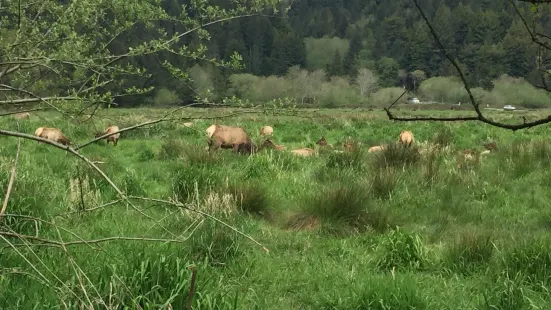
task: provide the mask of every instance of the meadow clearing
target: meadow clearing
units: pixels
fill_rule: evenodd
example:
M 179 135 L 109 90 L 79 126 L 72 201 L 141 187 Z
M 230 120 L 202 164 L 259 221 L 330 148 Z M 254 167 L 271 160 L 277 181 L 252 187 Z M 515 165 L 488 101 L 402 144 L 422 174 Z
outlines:
M 179 122 L 165 122 L 123 133 L 116 148 L 101 141 L 78 151 L 95 162 L 130 197 L 131 205 L 121 199 L 107 182 L 81 160 L 63 150 L 30 140 L 22 140 L 16 180 L 0 231 L 0 309 L 185 309 L 192 272 L 187 267 L 196 264 L 197 278 L 193 309 L 548 309 L 551 305 L 551 205 L 551 153 L 548 125 L 512 132 L 476 122 L 390 122 L 382 111 L 332 110 L 300 110 L 297 116 L 254 113 L 238 114 L 242 110 L 187 108 L 173 116 L 213 117 L 236 114 L 222 120 L 198 119 L 190 129 Z M 358 151 L 342 154 L 321 150 L 318 156 L 304 158 L 266 149 L 249 157 L 222 150 L 210 157 L 206 151 L 205 129 L 213 123 L 244 127 L 258 144 L 260 126 L 269 125 L 274 128 L 273 141 L 290 149 L 306 147 L 320 148 L 314 143 L 323 135 L 336 149 L 344 136 L 363 143 Z M 28 121 L 5 117 L 0 119 L 1 127 L 32 134 L 38 126 L 58 127 L 77 144 L 93 139 L 93 134 L 113 123 L 122 128 L 162 116 L 166 109 L 113 109 L 100 111 L 93 122 L 68 121 L 52 113 L 35 112 Z M 416 147 L 407 150 L 392 148 L 382 153 L 367 153 L 367 147 L 397 141 L 401 129 L 413 130 L 416 145 L 440 144 L 440 151 L 419 155 Z M 17 137 L 0 137 L 0 187 L 4 196 L 17 146 Z M 482 151 L 486 141 L 496 141 L 498 149 L 473 166 L 458 170 L 454 152 L 470 148 Z M 520 113 L 529 120 L 548 111 L 526 112 L 487 112 L 498 120 L 519 119 Z M 447 115 L 468 113 L 459 111 L 409 111 L 408 115 Z M 101 240 L 93 243 L 83 242 L 111 237 L 152 238 L 147 240 Z M 234 228 L 187 209 L 203 211 Z M 260 246 L 235 230 L 254 238 Z

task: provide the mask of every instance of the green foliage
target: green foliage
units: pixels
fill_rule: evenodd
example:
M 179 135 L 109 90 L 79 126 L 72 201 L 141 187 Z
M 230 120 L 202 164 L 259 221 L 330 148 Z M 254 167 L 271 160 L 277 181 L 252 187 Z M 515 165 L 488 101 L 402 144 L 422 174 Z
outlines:
M 179 159 L 182 154 L 183 154 L 184 150 L 186 147 L 186 145 L 184 141 L 180 139 L 176 140 L 174 140 L 168 139 L 170 140 L 166 140 L 162 143 L 160 152 L 158 154 L 159 159 L 164 160 L 166 160 Z
M 352 169 L 357 172 L 363 172 L 366 168 L 366 160 L 364 151 L 360 148 L 355 148 L 354 150 L 349 152 L 339 153 L 331 152 L 329 155 L 325 166 L 328 168 L 343 169 Z
M 465 103 L 469 103 L 468 95 L 460 79 L 456 77 L 435 77 L 424 80 L 420 85 L 419 90 L 423 100 L 450 103 L 456 103 L 460 102 Z
M 177 104 L 180 100 L 180 99 L 177 94 L 173 91 L 169 90 L 165 88 L 159 88 L 156 92 L 155 97 L 153 97 L 152 101 L 154 105 L 163 106 L 172 105 Z
M 530 309 L 530 300 L 525 294 L 525 290 L 523 289 L 522 284 L 513 274 L 511 277 L 507 276 L 498 278 L 495 284 L 488 289 L 484 290 L 483 293 L 484 300 L 480 308 L 481 309 Z
M 339 77 L 331 77 L 330 81 L 322 84 L 322 90 L 319 97 L 321 97 L 319 101 L 322 106 L 327 108 L 336 107 L 340 107 L 356 103 L 360 100 L 359 99 L 355 89 L 350 85 L 349 81 L 343 78 Z
M 498 94 L 504 99 L 503 103 L 526 108 L 541 108 L 551 106 L 551 99 L 546 91 L 539 89 L 537 89 L 523 79 L 510 77 L 506 75 L 502 75 L 498 80 L 494 81 L 494 87 L 491 93 Z
M 323 296 L 321 301 L 315 301 L 316 309 L 371 309 L 376 310 L 399 309 L 409 310 L 418 309 L 430 309 L 427 301 L 419 292 L 419 288 L 418 283 L 409 278 L 405 278 L 401 276 L 395 279 L 387 277 L 376 276 L 361 284 L 350 293 L 351 296 L 344 297 L 341 295 L 330 298 Z
M 542 289 L 551 285 L 551 241 L 547 238 L 539 238 L 537 237 L 518 241 L 513 247 L 504 249 L 503 250 L 502 266 L 504 275 L 519 275 L 521 282 L 531 286 L 534 289 Z
M 371 191 L 374 197 L 382 199 L 388 199 L 395 188 L 397 184 L 398 175 L 393 167 L 382 167 L 377 170 L 372 171 L 373 178 L 372 180 Z
M 433 136 L 431 140 L 432 143 L 436 145 L 440 148 L 443 148 L 452 145 L 454 141 L 454 134 L 450 127 L 446 126 L 442 126 Z
M 176 98 L 173 93 L 177 88 L 163 85 L 168 73 L 184 84 L 190 80 L 188 75 L 181 69 L 185 63 L 184 59 L 203 59 L 217 66 L 237 69 L 241 66 L 242 57 L 234 53 L 228 54 L 224 61 L 209 57 L 204 43 L 211 39 L 207 29 L 199 26 L 210 23 L 216 24 L 222 20 L 233 19 L 243 15 L 266 11 L 268 3 L 274 12 L 275 2 L 270 0 L 244 4 L 234 3 L 221 6 L 199 2 L 187 3 L 187 10 L 181 10 L 181 2 L 173 1 L 164 6 L 158 1 L 107 1 L 101 0 L 90 3 L 79 3 L 53 2 L 48 5 L 48 11 L 43 11 L 42 3 L 29 3 L 22 14 L 21 5 L 11 2 L 3 7 L 3 19 L 0 25 L 0 32 L 12 34 L 0 46 L 0 54 L 5 56 L 3 61 L 12 64 L 12 68 L 2 74 L 10 88 L 23 90 L 10 95 L 12 99 L 19 99 L 22 94 L 34 94 L 34 103 L 45 103 L 41 98 L 60 97 L 71 100 L 59 104 L 60 109 L 73 113 L 90 106 L 88 102 L 111 104 L 116 97 L 125 97 L 129 95 L 142 95 L 150 93 L 154 86 L 164 86 L 168 90 L 155 92 L 154 104 L 171 104 Z M 164 81 L 151 83 L 158 75 L 164 76 Z M 151 62 L 161 66 L 150 66 Z M 27 42 L 40 42 L 34 45 Z M 37 11 L 41 18 L 36 17 Z
M 398 74 L 399 66 L 398 62 L 394 59 L 387 57 L 383 57 L 376 63 L 376 67 L 378 74 L 381 87 L 390 87 L 395 86 L 398 79 Z
M 404 89 L 397 87 L 390 88 L 384 88 L 380 89 L 373 94 L 369 99 L 369 104 L 379 107 L 387 106 L 396 100 L 404 91 Z M 404 95 L 397 103 L 404 103 L 407 101 Z
M 307 59 L 306 61 L 308 69 L 312 70 L 321 69 L 323 70 L 333 63 L 333 57 L 338 50 L 341 56 L 345 54 L 349 46 L 349 40 L 337 37 L 333 37 L 325 36 L 321 38 L 315 38 L 309 37 L 304 39 L 306 50 Z
M 216 190 L 216 186 L 220 184 L 218 179 L 215 173 L 204 168 L 198 167 L 179 167 L 172 172 L 172 183 L 173 195 L 181 202 L 187 202 L 194 198 L 199 199 L 198 195 L 202 197 L 207 193 L 213 190 Z

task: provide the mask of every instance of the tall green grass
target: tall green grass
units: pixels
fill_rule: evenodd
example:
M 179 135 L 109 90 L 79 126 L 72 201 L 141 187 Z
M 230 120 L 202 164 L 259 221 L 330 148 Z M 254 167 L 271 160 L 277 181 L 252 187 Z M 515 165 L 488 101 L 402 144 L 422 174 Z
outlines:
M 410 148 L 392 143 L 381 153 L 367 153 L 368 147 L 397 140 L 401 125 L 387 121 L 382 113 L 339 110 L 319 110 L 307 119 L 297 116 L 254 115 L 219 119 L 217 123 L 242 126 L 258 141 L 258 129 L 266 124 L 274 127 L 274 140 L 290 149 L 312 146 L 323 134 L 330 144 L 339 145 L 348 135 L 358 142 L 356 151 L 340 153 L 329 149 L 309 158 L 295 157 L 287 151 L 266 150 L 250 156 L 241 156 L 224 149 L 209 156 L 204 131 L 213 121 L 198 120 L 191 129 L 175 122 L 158 124 L 122 134 L 117 146 L 95 143 L 79 151 L 98 164 L 120 189 L 131 197 L 131 204 L 121 198 L 102 176 L 66 151 L 23 140 L 16 179 L 5 214 L 0 225 L 0 309 L 118 308 L 181 309 L 187 302 L 193 264 L 198 268 L 197 284 L 193 302 L 193 309 L 511 309 L 548 308 L 551 304 L 549 218 L 551 149 L 545 142 L 547 127 L 513 133 L 477 123 L 409 123 L 417 141 Z M 165 114 L 163 109 L 99 110 L 97 124 L 68 122 L 55 114 L 40 112 L 20 124 L 21 131 L 32 134 L 38 126 L 56 126 L 79 144 L 92 139 L 97 127 L 107 125 L 102 116 L 122 127 Z M 484 156 L 468 170 L 457 169 L 455 152 L 466 149 L 483 150 L 483 142 L 490 138 L 499 142 L 499 150 Z M 0 187 L 5 193 L 18 140 L 0 136 Z M 221 115 L 231 110 L 183 109 L 180 116 Z M 115 237 L 171 239 L 167 242 L 123 240 L 76 244 L 83 241 Z M 0 119 L 0 129 L 17 128 L 14 119 Z M 65 249 L 54 244 L 43 245 L 44 240 L 71 242 Z M 494 113 L 492 119 L 508 119 L 506 114 Z M 433 111 L 435 116 L 462 112 Z

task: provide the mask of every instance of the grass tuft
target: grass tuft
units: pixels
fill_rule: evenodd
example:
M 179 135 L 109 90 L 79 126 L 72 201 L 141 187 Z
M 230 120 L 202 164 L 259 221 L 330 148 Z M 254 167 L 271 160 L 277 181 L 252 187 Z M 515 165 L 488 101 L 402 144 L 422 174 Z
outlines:
M 365 157 L 363 152 L 360 148 L 356 148 L 351 151 L 345 151 L 342 153 L 331 152 L 328 156 L 325 167 L 329 168 L 348 169 L 353 169 L 356 171 L 365 171 Z
M 464 275 L 468 275 L 479 270 L 487 265 L 493 257 L 494 251 L 494 246 L 491 235 L 486 233 L 479 233 L 471 231 L 461 233 L 452 244 L 448 247 L 444 257 L 450 269 Z
M 238 184 L 233 184 L 229 186 L 228 191 L 234 196 L 237 205 L 241 211 L 247 212 L 247 213 L 264 217 L 270 217 L 270 202 L 265 189 L 259 184 L 249 182 L 236 185 Z
M 443 126 L 434 134 L 431 140 L 431 142 L 439 148 L 444 148 L 453 144 L 454 140 L 454 134 L 450 127 L 446 126 Z
M 417 234 L 404 232 L 400 229 L 395 229 L 383 237 L 380 244 L 381 250 L 381 254 L 376 264 L 379 269 L 387 270 L 404 268 L 419 269 L 424 268 L 427 262 L 426 255 L 426 250 L 420 238 Z
M 544 237 L 536 238 L 524 239 L 512 247 L 504 249 L 502 255 L 502 270 L 503 274 L 515 275 L 519 275 L 524 283 L 531 285 L 533 289 L 538 290 L 551 286 L 551 239 Z
M 380 169 L 374 173 L 373 178 L 371 185 L 371 192 L 375 198 L 386 199 L 390 198 L 391 194 L 395 188 L 397 184 L 398 180 L 398 174 L 393 167 L 386 167 Z
M 341 235 L 353 232 L 360 232 L 372 229 L 377 232 L 385 232 L 391 224 L 390 214 L 387 211 L 375 206 L 368 193 L 364 188 L 357 184 L 352 184 L 342 185 L 338 185 L 327 185 L 323 190 L 324 195 L 318 195 L 308 196 L 306 204 L 306 209 L 288 222 L 288 225 L 293 222 L 297 227 L 304 226 L 310 226 L 301 223 L 300 218 L 311 222 L 313 217 L 320 221 L 322 230 L 333 235 Z
M 419 148 L 414 145 L 409 146 L 399 143 L 389 143 L 383 151 L 376 153 L 374 160 L 374 168 L 398 167 L 402 168 L 403 167 L 412 165 L 418 162 L 420 158 Z

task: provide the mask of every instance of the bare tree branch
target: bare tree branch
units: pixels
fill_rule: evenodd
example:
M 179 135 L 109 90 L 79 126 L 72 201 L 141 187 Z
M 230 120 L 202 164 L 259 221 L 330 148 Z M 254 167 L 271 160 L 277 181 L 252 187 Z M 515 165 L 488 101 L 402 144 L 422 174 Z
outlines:
M 35 97 L 33 98 L 27 98 L 8 100 L 0 101 L 0 104 L 15 104 L 32 103 L 49 101 L 54 100 L 74 100 L 74 101 L 78 100 L 82 100 L 82 98 L 74 97 Z
M 31 244 L 34 246 L 44 246 L 63 247 L 77 245 L 95 244 L 100 243 L 112 241 L 118 241 L 122 240 L 127 241 L 145 241 L 150 242 L 173 243 L 183 243 L 187 240 L 168 239 L 152 238 L 131 237 L 117 236 L 91 240 L 84 240 L 63 242 L 59 241 L 42 238 L 28 235 L 24 235 L 10 232 L 0 232 L 0 235 L 10 237 L 15 237 L 29 240 L 39 242 L 38 244 Z M 15 246 L 22 246 L 24 245 L 18 244 L 12 244 Z
M 37 111 L 45 110 L 45 108 L 37 108 L 33 109 L 23 110 L 18 111 L 2 113 L 0 113 L 0 117 L 5 116 L 17 114 L 22 113 Z

